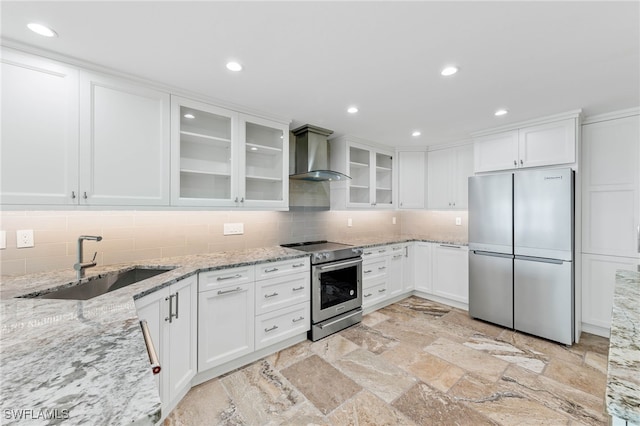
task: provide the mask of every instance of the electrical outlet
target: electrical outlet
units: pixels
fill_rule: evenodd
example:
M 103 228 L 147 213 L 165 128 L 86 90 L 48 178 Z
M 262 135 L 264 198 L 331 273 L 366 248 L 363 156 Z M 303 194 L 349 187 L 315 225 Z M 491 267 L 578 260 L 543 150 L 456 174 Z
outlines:
M 352 227 L 353 225 L 352 218 L 348 218 L 347 221 L 347 225 L 348 227 Z
M 0 249 L 6 249 L 6 231 L 2 230 L 1 232 L 0 230 Z
M 16 230 L 17 240 L 17 248 L 25 248 L 34 247 L 34 235 L 33 230 Z
M 394 217 L 396 216 L 392 217 L 392 224 L 395 225 L 396 225 L 396 217 Z
M 455 220 L 455 224 L 456 226 L 460 226 L 462 225 L 462 221 L 461 217 L 456 217 Z
M 224 229 L 223 231 L 224 235 L 239 235 L 244 234 L 244 224 L 242 223 L 224 223 Z

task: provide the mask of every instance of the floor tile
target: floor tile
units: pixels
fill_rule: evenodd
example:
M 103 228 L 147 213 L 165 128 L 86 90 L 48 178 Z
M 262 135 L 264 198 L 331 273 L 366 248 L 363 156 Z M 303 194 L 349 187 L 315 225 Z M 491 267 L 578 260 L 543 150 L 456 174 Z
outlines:
M 396 340 L 386 336 L 378 330 L 359 324 L 342 331 L 341 334 L 344 338 L 348 339 L 362 348 L 377 354 L 382 353 L 388 349 L 398 344 Z
M 420 353 L 415 361 L 408 366 L 407 370 L 421 380 L 438 390 L 446 392 L 462 378 L 466 374 L 465 370 L 428 353 Z
M 570 363 L 562 360 L 554 359 L 549 364 L 544 372 L 544 376 L 548 377 L 558 382 L 563 383 L 580 390 L 586 393 L 594 395 L 601 394 L 602 390 L 606 387 L 606 374 L 590 366 L 582 364 Z
M 383 358 L 379 357 L 368 351 L 363 349 L 359 349 L 350 353 L 335 363 L 338 369 L 361 386 L 388 403 L 400 396 L 405 391 L 411 387 L 416 381 L 414 377 L 409 375 L 404 371 L 398 367 L 391 364 Z
M 316 355 L 311 356 L 283 370 L 282 373 L 287 379 L 303 393 L 305 397 L 319 409 L 322 414 L 327 414 L 360 391 L 362 387 L 354 382 L 328 363 Z
M 331 424 L 336 425 L 387 426 L 393 425 L 402 426 L 412 426 L 416 424 L 394 408 L 364 389 L 354 397 L 338 408 L 328 417 Z
M 335 334 L 316 342 L 310 345 L 311 351 L 326 361 L 333 362 L 339 359 L 345 355 L 361 347 L 339 334 Z
M 491 355 L 496 358 L 518 365 L 537 373 L 541 373 L 544 369 L 548 360 L 542 353 L 529 351 L 526 352 L 506 342 L 499 341 L 481 336 L 472 336 L 464 345 L 473 349 L 481 351 Z
M 443 338 L 442 337 L 423 349 L 425 351 L 451 363 L 467 371 L 476 373 L 478 375 L 486 378 L 491 381 L 495 381 L 499 379 L 508 365 L 507 362 L 496 358 L 458 343 Z
M 397 409 L 418 425 L 472 425 L 476 426 L 497 424 L 478 412 L 471 409 L 459 402 L 455 401 L 445 394 L 430 387 L 424 383 L 417 383 L 407 392 L 390 405 Z

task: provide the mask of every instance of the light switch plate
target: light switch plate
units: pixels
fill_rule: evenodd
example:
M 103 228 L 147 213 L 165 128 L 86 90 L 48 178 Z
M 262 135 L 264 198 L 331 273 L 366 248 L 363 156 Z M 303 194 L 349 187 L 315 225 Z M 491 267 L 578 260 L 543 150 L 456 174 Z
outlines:
M 17 242 L 17 248 L 25 248 L 34 247 L 34 235 L 33 230 L 16 230 Z
M 224 235 L 239 235 L 244 234 L 244 224 L 242 223 L 224 223 Z
M 0 230 L 0 249 L 6 249 L 6 231 L 2 230 L 1 232 Z
M 396 223 L 396 217 L 394 217 L 396 216 L 392 217 L 392 224 L 395 225 Z
M 456 226 L 460 226 L 462 225 L 462 221 L 461 217 L 456 217 L 455 220 L 455 224 Z
M 348 227 L 352 227 L 353 225 L 352 218 L 348 218 L 347 221 L 347 225 Z

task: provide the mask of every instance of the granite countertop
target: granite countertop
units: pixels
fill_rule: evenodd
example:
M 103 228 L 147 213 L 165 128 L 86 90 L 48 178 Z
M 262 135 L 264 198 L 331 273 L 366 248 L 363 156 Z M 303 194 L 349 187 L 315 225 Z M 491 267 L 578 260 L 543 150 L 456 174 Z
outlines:
M 611 415 L 623 419 L 635 424 L 640 424 L 640 273 L 629 271 L 617 271 L 612 314 L 606 397 L 607 412 Z
M 0 351 L 1 362 L 0 404 L 4 424 L 18 424 L 27 419 L 40 419 L 52 415 L 59 420 L 75 424 L 116 424 L 125 423 L 152 424 L 161 418 L 161 405 L 138 320 L 134 300 L 200 272 L 303 257 L 309 254 L 277 246 L 168 258 L 91 268 L 82 282 L 89 281 L 107 273 L 140 267 L 162 269 L 170 267 L 174 269 L 132 285 L 85 301 L 24 298 L 16 297 L 28 294 L 37 295 L 61 286 L 70 286 L 77 282 L 74 270 L 70 269 L 3 279 L 0 288 L 0 316 L 1 320 Z M 361 248 L 414 241 L 434 242 L 467 245 L 456 241 L 435 241 L 425 237 L 404 235 L 340 241 Z

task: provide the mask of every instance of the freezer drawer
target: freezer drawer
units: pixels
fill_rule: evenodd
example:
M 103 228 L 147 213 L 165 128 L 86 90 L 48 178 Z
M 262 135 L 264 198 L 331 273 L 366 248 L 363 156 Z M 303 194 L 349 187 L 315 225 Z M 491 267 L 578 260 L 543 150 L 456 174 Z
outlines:
M 574 339 L 573 266 L 572 262 L 554 261 L 520 257 L 516 256 L 514 263 L 514 329 L 569 345 L 573 343 Z
M 478 252 L 471 251 L 469 255 L 469 313 L 471 317 L 484 320 L 513 329 L 513 256 L 494 253 Z

